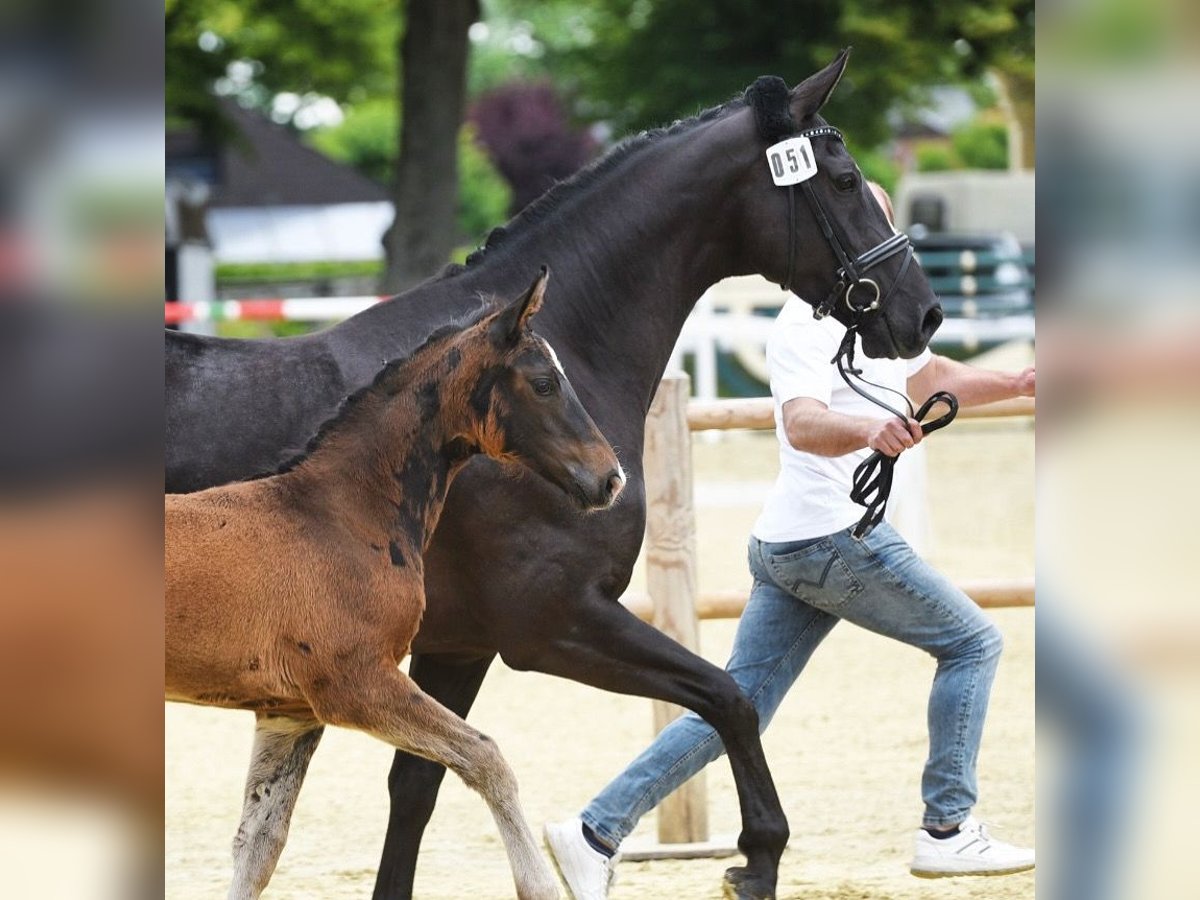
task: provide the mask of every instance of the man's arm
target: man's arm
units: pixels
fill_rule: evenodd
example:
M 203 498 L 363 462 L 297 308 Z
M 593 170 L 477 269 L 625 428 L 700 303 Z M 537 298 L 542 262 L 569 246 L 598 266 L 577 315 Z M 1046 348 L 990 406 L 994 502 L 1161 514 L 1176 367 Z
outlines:
M 920 442 L 923 435 L 918 423 L 910 418 L 906 424 L 893 416 L 883 419 L 848 415 L 832 411 L 822 402 L 812 398 L 800 397 L 787 401 L 782 408 L 783 421 L 789 444 L 796 450 L 831 457 L 841 456 L 867 447 L 894 456 Z
M 1007 373 L 975 367 L 935 354 L 929 362 L 907 380 L 907 390 L 915 405 L 919 405 L 937 390 L 945 390 L 955 395 L 962 407 L 978 405 L 1023 396 L 1035 396 L 1035 369 L 1030 367 L 1018 373 Z

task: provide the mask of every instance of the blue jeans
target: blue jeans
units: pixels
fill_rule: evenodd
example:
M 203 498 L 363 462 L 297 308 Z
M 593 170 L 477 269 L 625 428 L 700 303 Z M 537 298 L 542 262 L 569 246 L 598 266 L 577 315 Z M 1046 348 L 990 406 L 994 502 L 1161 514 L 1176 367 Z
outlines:
M 727 670 L 754 705 L 763 731 L 816 648 L 841 619 L 927 651 L 938 661 L 927 709 L 930 750 L 922 780 L 925 826 L 952 826 L 966 819 L 977 798 L 976 763 L 991 686 L 1002 647 L 1001 633 L 968 597 L 916 555 L 892 527 L 882 522 L 864 541 L 853 538 L 850 528 L 822 538 L 786 543 L 749 542 L 749 566 L 755 582 L 740 622 Z M 590 802 L 581 817 L 601 841 L 616 850 L 646 812 L 724 752 L 716 731 L 690 711 L 662 730 L 653 743 Z

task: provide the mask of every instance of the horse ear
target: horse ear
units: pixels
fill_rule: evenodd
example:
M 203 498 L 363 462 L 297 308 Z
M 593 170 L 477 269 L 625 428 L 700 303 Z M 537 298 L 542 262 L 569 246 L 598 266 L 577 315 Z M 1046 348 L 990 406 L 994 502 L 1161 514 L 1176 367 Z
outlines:
M 796 86 L 791 93 L 790 103 L 792 114 L 797 123 L 817 113 L 826 103 L 839 83 L 847 64 L 851 48 L 847 47 L 843 49 L 831 63 Z
M 491 330 L 493 338 L 499 343 L 515 344 L 519 339 L 522 331 L 528 327 L 530 319 L 542 308 L 549 275 L 548 267 L 543 265 L 538 276 L 527 291 L 511 303 L 496 317 Z

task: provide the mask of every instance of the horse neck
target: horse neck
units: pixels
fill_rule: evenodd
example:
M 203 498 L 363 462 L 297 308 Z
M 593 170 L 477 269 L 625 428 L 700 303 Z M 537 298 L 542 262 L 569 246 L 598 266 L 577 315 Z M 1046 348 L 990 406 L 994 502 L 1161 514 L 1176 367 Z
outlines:
M 368 390 L 296 469 L 285 475 L 303 496 L 322 499 L 324 509 L 368 533 L 385 534 L 394 551 L 397 544 L 420 554 L 428 545 L 441 513 L 450 482 L 472 453 L 480 451 L 475 437 L 478 417 L 469 407 L 470 388 L 478 381 L 480 365 L 469 363 L 457 337 L 421 353 Z
M 565 359 L 583 363 L 589 371 L 602 374 L 607 387 L 636 398 L 647 408 L 687 318 L 699 297 L 714 283 L 741 269 L 734 252 L 738 243 L 731 234 L 733 185 L 721 185 L 720 170 L 730 172 L 730 166 L 706 165 L 701 130 L 662 138 L 638 151 L 577 199 L 551 214 L 523 240 L 515 240 L 503 260 L 549 261 L 554 276 L 552 290 L 537 326 Z M 584 397 L 590 392 L 586 377 L 576 386 Z M 698 179 L 713 179 L 698 190 Z
M 732 208 L 738 167 L 729 163 L 729 123 L 717 121 L 650 141 L 584 187 L 565 185 L 561 196 L 539 217 L 520 216 L 511 224 L 504 240 L 461 273 L 422 284 L 407 296 L 354 317 L 339 328 L 361 360 L 376 359 L 385 348 L 412 337 L 415 320 L 426 316 L 427 324 L 464 312 L 480 293 L 514 297 L 525 289 L 536 266 L 547 263 L 553 272 L 549 298 L 538 318 L 538 330 L 554 344 L 585 403 L 596 398 L 600 389 L 608 399 L 615 395 L 645 413 L 689 312 L 707 288 L 726 276 L 743 273 Z M 590 372 L 604 377 L 602 390 L 592 377 Z

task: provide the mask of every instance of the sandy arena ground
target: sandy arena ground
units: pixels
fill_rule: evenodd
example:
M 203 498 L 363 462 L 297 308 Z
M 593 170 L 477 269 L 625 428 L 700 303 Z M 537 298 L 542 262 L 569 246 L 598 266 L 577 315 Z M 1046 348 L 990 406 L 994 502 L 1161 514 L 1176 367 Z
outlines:
M 763 741 L 793 833 L 781 866 L 779 897 L 813 900 L 993 898 L 1003 900 L 1035 897 L 1032 872 L 1005 878 L 918 880 L 906 872 L 920 809 L 919 778 L 926 747 L 924 708 L 934 663 L 922 653 L 845 625 L 833 633 L 785 702 Z M 575 812 L 651 738 L 651 704 L 536 674 L 515 672 L 495 663 L 470 718 L 496 739 L 519 778 L 526 814 L 540 838 L 541 823 Z M 1033 430 L 1030 421 L 958 423 L 928 444 L 933 537 L 930 558 L 956 579 L 1031 576 L 1033 569 Z M 392 752 L 371 738 L 330 728 L 313 762 L 293 820 L 290 840 L 266 896 L 276 898 L 369 898 L 387 815 L 386 778 Z M 231 871 L 229 846 L 236 829 L 253 728 L 252 715 L 171 705 L 167 708 L 167 896 L 179 900 L 223 897 Z M 1029 609 L 995 611 L 1006 640 L 980 761 L 981 814 L 1001 836 L 1025 845 L 1034 841 L 1034 615 Z M 731 434 L 716 442 L 695 441 L 701 590 L 747 587 L 743 546 L 765 488 L 776 472 L 774 436 L 767 434 Z M 423 846 L 415 895 L 423 900 L 500 900 L 514 895 L 505 855 L 485 804 L 452 776 L 447 779 Z M 612 900 L 719 898 L 726 859 L 623 863 Z M 730 771 L 722 760 L 707 771 L 710 826 L 714 836 L 735 835 L 739 821 Z M 727 655 L 736 623 L 718 620 L 702 624 L 702 653 L 721 664 Z M 653 836 L 654 816 L 646 817 L 636 835 Z

